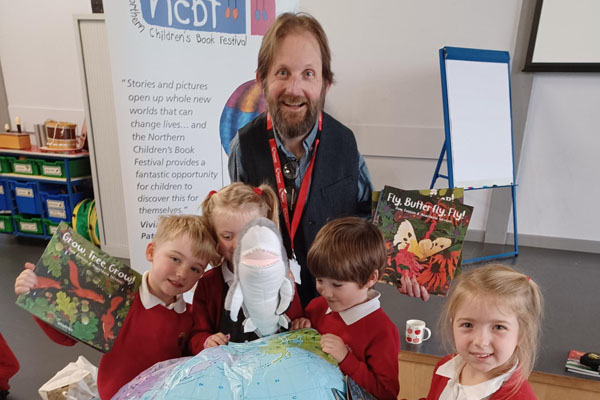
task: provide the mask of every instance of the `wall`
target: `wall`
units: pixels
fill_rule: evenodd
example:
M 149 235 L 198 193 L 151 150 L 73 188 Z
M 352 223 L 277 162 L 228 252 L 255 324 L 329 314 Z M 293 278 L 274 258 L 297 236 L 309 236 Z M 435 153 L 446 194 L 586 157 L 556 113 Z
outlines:
M 518 211 L 519 233 L 550 238 L 568 238 L 589 243 L 589 249 L 600 253 L 600 230 L 600 214 L 597 209 L 597 200 L 600 196 L 600 182 L 597 171 L 598 151 L 600 147 L 600 73 L 537 73 L 534 78 L 518 179 L 519 184 Z
M 81 83 L 75 41 L 73 14 L 91 13 L 90 1 L 78 0 L 46 1 L 42 0 L 0 1 L 0 59 L 2 67 L 9 107 L 9 112 L 13 127 L 15 117 L 20 116 L 25 130 L 33 132 L 33 124 L 42 122 L 48 118 L 71 121 L 81 125 L 84 117 Z
M 326 107 L 328 111 L 355 130 L 360 148 L 366 158 L 376 189 L 388 184 L 406 188 L 428 188 L 443 141 L 443 119 L 440 86 L 438 49 L 446 45 L 514 51 L 522 0 L 467 0 L 415 2 L 408 1 L 300 0 L 301 9 L 310 12 L 320 20 L 328 34 L 332 50 L 336 83 L 329 92 Z M 600 216 L 580 201 L 598 198 L 600 187 L 593 164 L 599 144 L 597 107 L 600 103 L 600 74 L 538 74 L 534 78 L 517 182 L 519 234 L 529 239 L 520 243 L 552 247 L 574 248 L 599 252 L 600 232 L 594 227 L 599 225 Z M 79 121 L 83 119 L 82 93 L 75 47 L 72 14 L 90 12 L 89 2 L 75 0 L 56 2 L 24 0 L 0 2 L 0 52 L 11 117 L 20 114 L 27 130 L 34 123 L 49 117 Z M 467 192 L 466 202 L 476 207 L 471 227 L 473 233 L 486 228 L 489 191 Z M 18 15 L 28 15 L 28 29 L 23 29 Z
M 388 1 L 381 2 L 349 1 L 344 9 L 340 9 L 340 2 L 323 2 L 316 0 L 303 0 L 300 7 L 316 16 L 329 36 L 336 82 L 329 93 L 326 108 L 355 131 L 361 152 L 365 155 L 376 189 L 386 184 L 409 189 L 428 188 L 444 141 L 444 132 L 438 50 L 445 46 L 484 48 L 509 51 L 512 55 L 514 49 L 521 5 L 520 0 L 494 1 L 439 1 L 430 2 Z M 466 193 L 466 202 L 475 207 L 470 229 L 485 230 L 490 193 L 486 190 Z M 444 186 L 447 182 L 439 180 L 437 186 Z M 366 35 L 361 29 L 369 29 Z

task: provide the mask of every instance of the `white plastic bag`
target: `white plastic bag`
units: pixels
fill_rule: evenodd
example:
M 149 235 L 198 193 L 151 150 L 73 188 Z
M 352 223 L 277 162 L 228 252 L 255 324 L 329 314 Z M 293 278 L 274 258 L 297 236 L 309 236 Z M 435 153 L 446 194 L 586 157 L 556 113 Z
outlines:
M 38 390 L 38 391 L 43 400 L 90 400 L 99 398 L 96 381 L 97 381 L 97 367 L 92 364 L 83 356 L 79 356 L 76 362 L 71 362 L 65 367 L 57 373 Z

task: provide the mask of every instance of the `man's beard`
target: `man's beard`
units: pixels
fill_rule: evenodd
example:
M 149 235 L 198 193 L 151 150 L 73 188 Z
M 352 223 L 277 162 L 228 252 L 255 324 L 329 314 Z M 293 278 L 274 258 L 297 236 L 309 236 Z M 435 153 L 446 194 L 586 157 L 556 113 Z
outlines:
M 291 96 L 283 95 L 276 99 L 267 97 L 267 108 L 271 116 L 275 129 L 282 138 L 287 140 L 302 137 L 308 134 L 313 127 L 323 107 L 325 99 L 325 87 L 323 87 L 319 99 L 315 102 L 313 102 L 303 96 Z M 307 107 L 303 117 L 295 113 L 282 110 L 281 103 L 295 104 L 304 103 Z

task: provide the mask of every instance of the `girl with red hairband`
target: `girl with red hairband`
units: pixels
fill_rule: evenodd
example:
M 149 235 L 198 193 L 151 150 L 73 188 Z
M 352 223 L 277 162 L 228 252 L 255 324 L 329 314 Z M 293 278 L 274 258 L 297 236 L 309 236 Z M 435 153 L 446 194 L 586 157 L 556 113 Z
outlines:
M 247 223 L 258 217 L 264 217 L 270 219 L 279 227 L 279 203 L 276 195 L 269 185 L 265 184 L 255 187 L 237 182 L 216 191 L 211 191 L 202 204 L 202 213 L 208 222 L 208 226 L 218 243 L 218 251 L 223 257 L 221 265 L 206 272 L 198 282 L 194 295 L 193 308 L 196 318 L 190 341 L 190 347 L 195 354 L 206 348 L 225 345 L 229 342 L 243 342 L 258 338 L 254 332 L 244 333 L 243 321 L 245 317 L 241 314 L 234 323 L 224 308 L 225 297 L 234 278 L 232 259 L 239 233 Z M 303 310 L 296 290 L 294 298 L 286 314 L 292 320 L 303 316 Z

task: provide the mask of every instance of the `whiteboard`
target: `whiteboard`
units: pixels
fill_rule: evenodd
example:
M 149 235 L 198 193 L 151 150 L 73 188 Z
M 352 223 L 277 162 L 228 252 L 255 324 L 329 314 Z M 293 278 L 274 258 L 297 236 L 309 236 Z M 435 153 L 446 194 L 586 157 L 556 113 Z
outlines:
M 537 0 L 524 71 L 582 72 L 600 72 L 600 46 L 597 41 L 600 34 L 600 25 L 597 20 L 600 15 L 600 0 Z
M 446 146 L 450 183 L 452 187 L 478 188 L 513 185 L 514 181 L 511 102 L 508 53 L 495 51 L 446 47 L 440 51 L 442 74 L 442 81 L 445 112 Z

